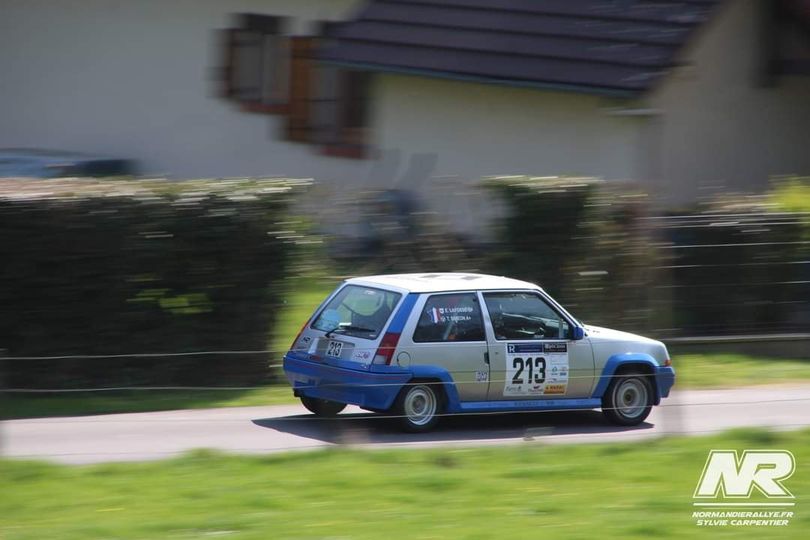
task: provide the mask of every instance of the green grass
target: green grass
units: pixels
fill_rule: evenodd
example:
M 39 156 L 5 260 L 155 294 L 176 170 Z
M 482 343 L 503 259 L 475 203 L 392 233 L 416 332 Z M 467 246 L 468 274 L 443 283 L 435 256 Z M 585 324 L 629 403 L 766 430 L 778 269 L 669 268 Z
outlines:
M 283 301 L 284 308 L 279 314 L 274 330 L 271 334 L 270 347 L 274 361 L 280 363 L 282 356 L 289 348 L 302 326 L 326 297 L 330 293 L 337 287 L 337 281 L 330 279 L 304 278 L 291 280 Z
M 681 356 L 673 354 L 673 365 L 676 371 L 677 388 L 711 388 L 747 386 L 769 384 L 810 382 L 810 360 L 798 360 L 755 357 L 737 354 L 721 354 L 699 355 L 691 354 Z
M 276 386 L 264 386 L 253 389 L 236 391 L 224 390 L 119 391 L 58 394 L 6 394 L 0 401 L 0 417 L 8 419 L 13 418 L 33 418 L 38 417 L 84 415 L 204 408 L 260 406 L 288 404 L 296 401 L 288 384 Z
M 737 431 L 707 438 L 670 438 L 642 443 L 566 446 L 521 445 L 495 448 L 374 451 L 329 450 L 260 457 L 225 456 L 201 451 L 170 461 L 73 467 L 30 462 L 1 461 L 0 537 L 6 540 L 128 538 L 343 539 L 418 538 L 422 539 L 631 538 L 806 538 L 810 525 L 810 467 L 810 431 L 787 433 Z M 710 449 L 774 448 L 791 450 L 799 467 L 784 484 L 796 497 L 795 517 L 788 527 L 698 528 L 692 515 L 691 497 Z
M 794 177 L 790 178 L 783 178 L 776 182 L 768 194 L 769 201 L 775 206 L 777 210 L 792 212 L 810 212 L 810 177 Z

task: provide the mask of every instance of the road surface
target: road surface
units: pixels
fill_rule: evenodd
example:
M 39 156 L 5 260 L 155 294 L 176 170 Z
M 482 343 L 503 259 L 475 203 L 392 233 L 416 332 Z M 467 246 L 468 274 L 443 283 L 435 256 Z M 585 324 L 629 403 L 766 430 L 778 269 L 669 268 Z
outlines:
M 609 425 L 598 411 L 554 412 L 478 415 L 445 418 L 435 431 L 418 435 L 398 433 L 395 421 L 350 407 L 335 420 L 318 420 L 299 406 L 229 408 L 6 421 L 0 428 L 0 453 L 6 457 L 42 459 L 71 464 L 147 460 L 171 457 L 199 447 L 229 452 L 257 454 L 318 448 L 343 444 L 361 448 L 481 445 L 627 441 L 673 434 L 709 434 L 735 427 L 758 426 L 780 429 L 797 429 L 810 425 L 810 384 L 719 390 L 674 391 L 671 397 L 655 408 L 646 423 L 631 429 Z

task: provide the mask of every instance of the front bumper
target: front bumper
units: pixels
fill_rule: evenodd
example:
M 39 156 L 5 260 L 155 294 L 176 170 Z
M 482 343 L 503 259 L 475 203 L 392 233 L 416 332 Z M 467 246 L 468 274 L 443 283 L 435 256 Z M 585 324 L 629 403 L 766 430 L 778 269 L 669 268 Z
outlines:
M 284 356 L 283 367 L 286 376 L 297 395 L 356 405 L 366 409 L 385 410 L 391 407 L 402 387 L 412 377 L 409 372 L 384 373 L 363 371 L 330 365 L 310 358 L 307 354 L 291 352 Z
M 657 366 L 655 369 L 655 380 L 657 388 L 657 394 L 660 398 L 664 398 L 668 397 L 671 389 L 675 381 L 675 373 L 673 368 L 668 366 Z

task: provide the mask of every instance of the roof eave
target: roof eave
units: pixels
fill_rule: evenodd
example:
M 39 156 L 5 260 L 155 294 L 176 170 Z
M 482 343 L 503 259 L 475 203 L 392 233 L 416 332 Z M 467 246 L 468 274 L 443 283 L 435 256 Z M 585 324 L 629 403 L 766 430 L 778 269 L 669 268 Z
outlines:
M 635 99 L 641 97 L 646 91 L 571 84 L 523 80 L 489 78 L 450 72 L 398 67 L 371 63 L 334 60 L 321 57 L 320 62 L 345 68 L 366 71 L 428 77 L 449 80 L 525 88 L 565 92 L 569 92 L 615 98 L 628 99 Z

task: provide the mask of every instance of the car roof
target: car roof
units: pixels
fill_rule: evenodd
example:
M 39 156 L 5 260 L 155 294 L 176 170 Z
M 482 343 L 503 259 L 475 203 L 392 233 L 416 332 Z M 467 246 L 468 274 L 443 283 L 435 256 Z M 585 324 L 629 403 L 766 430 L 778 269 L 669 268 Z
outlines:
M 537 285 L 527 282 L 501 276 L 471 273 L 437 273 L 422 273 L 400 274 L 367 276 L 348 279 L 347 283 L 360 285 L 375 286 L 381 286 L 385 288 L 395 288 L 409 292 L 420 293 L 473 290 L 514 289 L 540 289 Z

